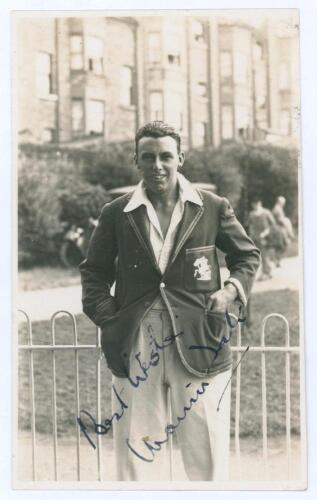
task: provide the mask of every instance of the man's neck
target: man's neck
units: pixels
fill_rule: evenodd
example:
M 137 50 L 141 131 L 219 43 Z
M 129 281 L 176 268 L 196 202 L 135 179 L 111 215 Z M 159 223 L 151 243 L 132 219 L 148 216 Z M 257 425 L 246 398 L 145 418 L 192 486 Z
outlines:
M 178 199 L 179 193 L 179 189 L 178 182 L 173 189 L 159 193 L 155 193 L 149 190 L 146 190 L 147 194 L 148 197 L 154 207 L 161 208 L 159 207 L 165 208 L 169 208 L 174 207 Z

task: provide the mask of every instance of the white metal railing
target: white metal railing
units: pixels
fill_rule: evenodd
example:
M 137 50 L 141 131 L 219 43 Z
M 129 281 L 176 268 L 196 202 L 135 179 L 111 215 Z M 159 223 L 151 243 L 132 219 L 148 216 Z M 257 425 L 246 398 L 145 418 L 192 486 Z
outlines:
M 96 411 L 96 421 L 100 423 L 102 419 L 101 412 L 101 336 L 100 329 L 96 327 L 96 344 L 78 344 L 76 317 L 68 311 L 64 310 L 56 311 L 51 318 L 51 345 L 33 345 L 32 324 L 26 311 L 18 310 L 25 317 L 27 325 L 28 344 L 18 345 L 18 350 L 29 352 L 29 375 L 30 385 L 31 419 L 32 467 L 32 480 L 37 481 L 37 464 L 35 422 L 35 397 L 33 352 L 38 351 L 51 351 L 52 377 L 53 381 L 52 390 L 52 411 L 53 433 L 54 467 L 54 480 L 59 480 L 58 465 L 57 411 L 56 400 L 56 372 L 55 359 L 57 351 L 73 350 L 75 360 L 75 384 L 77 417 L 80 413 L 79 380 L 79 373 L 78 352 L 82 350 L 91 350 L 96 351 L 96 394 L 97 398 Z M 237 342 L 236 346 L 231 347 L 232 351 L 237 353 L 237 362 L 234 368 L 236 379 L 235 422 L 234 434 L 235 452 L 238 464 L 239 478 L 241 476 L 240 425 L 241 373 L 241 360 L 246 351 L 261 353 L 261 381 L 262 403 L 262 449 L 265 477 L 269 480 L 268 459 L 267 414 L 266 354 L 274 352 L 285 353 L 286 422 L 285 420 L 287 464 L 288 476 L 290 480 L 291 446 L 291 436 L 290 353 L 300 354 L 300 346 L 290 346 L 290 340 L 289 323 L 283 315 L 276 313 L 268 315 L 263 319 L 261 329 L 261 341 L 260 346 L 241 345 L 241 326 L 239 322 L 236 327 Z M 279 318 L 285 324 L 285 346 L 265 346 L 265 332 L 267 324 L 272 318 Z M 61 345 L 55 343 L 55 322 L 57 317 L 62 314 L 71 318 L 73 333 L 73 344 Z M 97 465 L 98 481 L 103 481 L 102 452 L 102 434 L 97 434 Z M 80 426 L 76 425 L 77 481 L 81 481 L 80 438 Z M 172 442 L 169 439 L 170 467 L 171 480 L 173 476 L 173 457 Z M 171 409 L 169 404 L 169 417 Z

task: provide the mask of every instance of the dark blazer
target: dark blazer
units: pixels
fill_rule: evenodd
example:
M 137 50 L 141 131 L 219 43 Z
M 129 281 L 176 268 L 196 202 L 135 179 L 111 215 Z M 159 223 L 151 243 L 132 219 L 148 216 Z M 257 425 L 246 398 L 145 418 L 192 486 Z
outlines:
M 232 359 L 229 343 L 223 341 L 223 334 L 227 334 L 225 315 L 207 310 L 208 295 L 221 288 L 220 271 L 215 247 L 226 253 L 226 261 L 231 277 L 238 282 L 244 293 L 248 297 L 260 260 L 259 251 L 236 218 L 228 200 L 206 191 L 198 190 L 203 202 L 202 206 L 186 201 L 182 220 L 179 225 L 169 263 L 163 275 L 157 265 L 148 235 L 146 207 L 142 205 L 130 212 L 123 211 L 132 195 L 125 195 L 104 206 L 89 245 L 87 258 L 80 266 L 83 290 L 83 310 L 92 321 L 102 329 L 102 345 L 109 368 L 116 376 L 126 377 L 129 372 L 129 358 L 141 321 L 159 295 L 165 303 L 170 315 L 178 351 L 183 364 L 192 373 L 198 376 L 217 373 L 230 367 Z M 110 296 L 110 289 L 115 281 L 115 297 Z M 197 349 L 202 346 L 209 348 Z

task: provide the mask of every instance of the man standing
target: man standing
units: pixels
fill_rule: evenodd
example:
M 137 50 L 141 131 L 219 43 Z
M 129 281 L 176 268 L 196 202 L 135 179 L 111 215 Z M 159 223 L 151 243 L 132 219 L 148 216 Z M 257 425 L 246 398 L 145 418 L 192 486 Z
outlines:
M 91 239 L 87 258 L 80 266 L 82 276 L 84 312 L 102 329 L 102 345 L 108 365 L 113 374 L 113 413 L 117 417 L 112 421 L 118 480 L 169 480 L 168 444 L 172 434 L 176 435 L 187 475 L 190 480 L 218 480 L 227 479 L 230 429 L 230 386 L 224 391 L 231 374 L 231 356 L 225 312 L 235 300 L 245 305 L 259 264 L 259 252 L 235 217 L 228 201 L 211 193 L 197 190 L 178 172 L 184 162 L 180 137 L 176 131 L 165 123 L 156 121 L 147 124 L 139 130 L 136 136 L 135 162 L 143 178 L 132 194 L 122 196 L 103 208 L 98 225 Z M 225 253 L 230 276 L 222 289 L 216 251 L 216 246 Z M 171 415 L 168 415 L 167 392 L 169 388 Z M 110 296 L 110 289 L 115 280 L 115 297 Z
M 270 251 L 271 242 L 276 234 L 275 229 L 276 224 L 271 211 L 263 207 L 261 200 L 255 199 L 252 203 L 252 208 L 249 215 L 249 234 L 257 246 L 261 250 L 262 264 L 262 271 L 259 280 L 266 280 L 271 278 L 271 268 L 269 255 Z
M 286 202 L 286 198 L 282 196 L 278 196 L 275 204 L 272 210 L 272 213 L 276 223 L 275 232 L 271 240 L 271 245 L 273 249 L 273 258 L 275 263 L 277 267 L 280 267 L 282 258 L 287 248 L 291 241 L 294 237 L 294 234 L 291 220 L 285 215 L 284 209 Z

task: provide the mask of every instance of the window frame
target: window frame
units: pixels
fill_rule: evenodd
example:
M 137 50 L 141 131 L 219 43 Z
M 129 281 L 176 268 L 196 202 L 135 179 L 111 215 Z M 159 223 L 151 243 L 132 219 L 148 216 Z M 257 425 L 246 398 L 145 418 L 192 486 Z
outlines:
M 221 107 L 221 136 L 222 140 L 230 140 L 234 139 L 234 110 L 232 104 L 222 104 Z M 231 118 L 231 132 L 230 136 L 224 136 L 224 131 L 225 127 L 224 126 L 225 122 L 224 117 L 224 110 L 226 109 L 230 110 Z
M 223 80 L 228 79 L 232 79 L 233 77 L 233 55 L 232 51 L 228 50 L 221 50 L 219 56 L 219 67 L 220 79 Z M 229 56 L 229 60 L 225 66 L 224 64 L 223 57 L 225 56 Z M 230 68 L 230 72 L 224 72 L 223 69 L 225 67 Z
M 84 135 L 85 131 L 85 112 L 84 99 L 80 98 L 72 98 L 71 103 L 72 108 L 71 109 L 71 123 L 72 137 L 76 137 Z M 73 107 L 75 103 L 79 104 L 80 102 L 82 111 L 81 116 L 81 127 L 75 129 L 73 125 L 74 125 L 74 116 L 73 111 L 74 111 Z
M 194 129 L 194 146 L 197 147 L 206 147 L 207 143 L 207 122 L 201 121 L 197 121 L 199 122 L 195 122 Z M 197 134 L 197 126 L 200 125 L 198 126 L 202 125 L 203 127 L 203 135 L 199 134 Z M 196 140 L 198 137 L 203 139 L 202 142 L 197 142 L 197 140 Z
M 150 121 L 159 120 L 163 120 L 164 104 L 163 99 L 163 95 L 162 91 L 151 91 L 149 95 L 149 109 Z M 159 95 L 160 99 L 161 109 L 152 109 L 152 103 L 151 99 L 153 95 Z M 155 112 L 155 117 L 154 115 Z
M 205 26 L 203 22 L 197 19 L 193 19 L 192 24 L 192 32 L 193 38 L 195 42 L 196 43 L 200 45 L 206 43 L 206 35 L 205 30 L 206 30 Z M 194 29 L 195 25 L 198 26 L 198 24 L 200 25 L 202 29 L 202 33 L 198 34 L 197 30 Z
M 134 105 L 134 68 L 131 66 L 126 64 L 121 66 L 120 71 L 120 104 L 123 106 L 130 107 Z M 123 70 L 129 70 L 130 79 L 130 85 L 126 87 L 123 76 Z M 128 97 L 127 101 L 126 101 L 122 98 L 126 90 L 126 94 Z
M 103 100 L 99 99 L 87 99 L 86 104 L 86 111 L 85 130 L 85 134 L 88 136 L 103 136 L 105 129 L 105 103 Z M 98 103 L 102 104 L 102 124 L 101 131 L 97 130 L 98 131 L 89 131 L 88 129 L 90 118 L 89 113 L 90 115 L 89 104 L 92 103 Z
M 161 46 L 161 33 L 159 32 L 149 32 L 148 35 L 147 45 L 148 47 L 148 62 L 151 64 L 159 64 L 161 61 L 161 51 L 162 53 Z M 151 47 L 150 40 L 151 36 L 152 38 L 153 36 L 157 36 L 158 42 L 159 42 L 157 48 L 155 47 Z M 156 57 L 152 57 L 153 54 Z
M 84 38 L 82 34 L 80 33 L 71 33 L 70 36 L 70 67 L 71 71 L 80 71 L 84 70 Z M 72 50 L 72 38 L 76 38 L 74 37 L 81 39 L 81 48 L 77 51 Z M 72 61 L 74 56 L 80 56 L 81 62 L 80 67 L 73 67 Z
M 85 40 L 85 56 L 86 60 L 87 70 L 91 73 L 98 76 L 104 76 L 104 42 L 102 38 L 97 36 L 91 35 L 86 35 Z M 94 40 L 100 42 L 101 51 L 101 55 L 92 57 L 89 52 L 89 40 Z
M 203 81 L 198 81 L 196 84 L 196 95 L 200 98 L 204 99 L 207 98 L 208 92 L 207 86 L 207 82 Z M 200 89 L 204 89 L 203 93 L 201 93 Z

